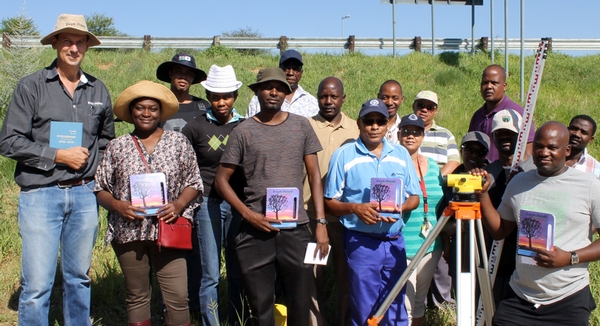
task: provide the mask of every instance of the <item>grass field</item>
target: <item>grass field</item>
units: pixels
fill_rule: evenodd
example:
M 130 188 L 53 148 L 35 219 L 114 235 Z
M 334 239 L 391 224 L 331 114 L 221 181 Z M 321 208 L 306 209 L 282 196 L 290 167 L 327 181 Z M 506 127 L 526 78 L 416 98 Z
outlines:
M 404 87 L 405 102 L 399 114 L 408 114 L 414 97 L 420 90 L 429 89 L 438 93 L 440 101 L 437 123 L 451 130 L 459 140 L 466 132 L 471 115 L 482 103 L 478 88 L 482 70 L 491 62 L 487 53 L 478 53 L 472 58 L 470 54 L 446 52 L 435 56 L 424 53 L 412 53 L 398 58 L 365 56 L 360 53 L 341 55 L 305 54 L 304 76 L 300 84 L 308 91 L 315 95 L 319 81 L 328 76 L 337 76 L 344 82 L 347 99 L 343 110 L 355 119 L 363 102 L 376 96 L 380 84 L 387 79 L 397 79 Z M 548 120 L 556 120 L 566 123 L 574 115 L 584 113 L 600 120 L 600 55 L 575 57 L 550 52 L 546 63 L 534 119 L 536 126 Z M 16 325 L 20 266 L 20 239 L 18 233 L 16 213 L 18 189 L 13 180 L 14 162 L 0 156 L 0 276 L 0 325 Z M 139 51 L 89 51 L 82 69 L 104 81 L 111 93 L 113 101 L 122 90 L 143 78 L 156 81 L 155 70 L 160 63 L 170 60 L 175 50 L 160 52 Z M 93 281 L 92 314 L 95 325 L 126 325 L 124 282 L 118 264 L 111 249 L 103 244 L 103 233 L 106 227 L 105 211 L 100 216 L 101 229 L 94 251 L 92 268 L 90 272 Z M 269 55 L 249 56 L 221 47 L 214 47 L 205 51 L 188 51 L 195 56 L 199 67 L 207 71 L 211 64 L 233 65 L 240 80 L 246 85 L 253 83 L 260 68 L 277 65 L 278 57 Z M 51 321 L 56 324 L 62 324 L 60 279 L 56 281 L 51 302 Z M 428 313 L 429 325 L 453 325 L 452 313 L 447 311 Z M 600 301 L 600 268 L 597 262 L 590 266 L 591 287 L 596 301 Z M 519 74 L 516 69 L 510 71 L 508 94 L 515 102 L 519 102 Z M 253 94 L 245 85 L 241 90 L 236 105 L 239 113 L 244 113 Z M 47 66 L 56 54 L 48 49 L 41 53 L 40 63 Z M 532 55 L 526 58 L 525 67 L 526 85 L 528 85 L 533 59 Z M 131 125 L 117 122 L 117 135 L 131 131 Z M 595 141 L 588 147 L 593 156 L 600 157 L 600 145 Z M 595 311 L 590 320 L 590 325 L 600 325 L 600 312 Z M 202 86 L 196 85 L 192 87 L 192 94 L 204 97 Z M 510 56 L 510 68 L 519 67 L 518 56 Z M 4 77 L 0 75 L 0 84 Z

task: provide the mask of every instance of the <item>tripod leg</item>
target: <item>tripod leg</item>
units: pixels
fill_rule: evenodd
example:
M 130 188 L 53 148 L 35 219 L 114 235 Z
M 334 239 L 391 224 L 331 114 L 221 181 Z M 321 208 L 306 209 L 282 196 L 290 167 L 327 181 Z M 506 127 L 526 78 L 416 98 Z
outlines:
M 444 213 L 433 228 L 411 262 L 407 267 L 396 284 L 395 284 L 387 298 L 383 302 L 376 312 L 375 315 L 368 320 L 368 325 L 371 326 L 378 325 L 391 304 L 401 291 L 411 275 L 425 255 L 428 249 L 438 236 L 441 231 L 444 227 L 449 219 L 452 215 L 452 211 L 448 212 L 444 211 Z
M 490 277 L 488 266 L 488 261 L 481 219 L 476 220 L 477 230 L 477 236 L 478 242 L 476 258 L 478 280 L 480 287 L 480 293 L 479 305 L 480 307 L 482 302 L 483 311 L 479 309 L 477 311 L 477 326 L 482 325 L 484 320 L 480 314 L 484 312 L 486 325 L 491 326 L 492 324 L 492 320 L 495 310 L 495 306 L 493 300 L 492 283 Z

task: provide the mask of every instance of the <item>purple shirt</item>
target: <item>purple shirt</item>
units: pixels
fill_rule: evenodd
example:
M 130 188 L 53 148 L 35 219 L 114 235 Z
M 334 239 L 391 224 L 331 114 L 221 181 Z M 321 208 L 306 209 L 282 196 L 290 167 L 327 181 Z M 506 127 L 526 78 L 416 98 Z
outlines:
M 487 156 L 488 161 L 492 162 L 500 158 L 494 143 L 492 133 L 492 123 L 494 115 L 501 110 L 510 109 L 517 111 L 523 117 L 524 110 L 520 105 L 514 102 L 513 102 L 506 94 L 497 107 L 490 113 L 486 115 L 485 109 L 485 105 L 478 109 L 473 115 L 471 119 L 468 131 L 479 131 L 485 133 L 490 137 L 490 149 Z M 533 121 L 529 131 L 528 142 L 533 142 L 535 131 L 535 127 Z

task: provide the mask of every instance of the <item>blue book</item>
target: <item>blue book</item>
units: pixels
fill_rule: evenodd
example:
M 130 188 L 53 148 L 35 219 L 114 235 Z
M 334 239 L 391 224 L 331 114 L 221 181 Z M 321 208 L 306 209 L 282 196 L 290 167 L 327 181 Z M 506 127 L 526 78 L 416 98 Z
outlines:
M 51 121 L 50 128 L 49 146 L 53 148 L 62 149 L 66 149 L 79 146 L 82 146 L 82 141 L 83 123 L 79 122 L 69 122 Z
M 284 187 L 280 188 L 267 188 L 266 205 L 266 210 L 265 214 L 266 218 L 270 220 L 273 226 L 280 229 L 285 229 L 294 228 L 297 226 L 299 207 L 300 204 L 299 189 L 294 187 Z
M 136 214 L 144 216 L 156 216 L 159 208 L 163 207 L 168 201 L 168 195 L 167 190 L 166 177 L 164 173 L 149 173 L 145 174 L 131 175 L 130 180 L 131 202 L 132 206 L 138 207 L 143 209 L 147 212 L 145 214 L 136 212 Z

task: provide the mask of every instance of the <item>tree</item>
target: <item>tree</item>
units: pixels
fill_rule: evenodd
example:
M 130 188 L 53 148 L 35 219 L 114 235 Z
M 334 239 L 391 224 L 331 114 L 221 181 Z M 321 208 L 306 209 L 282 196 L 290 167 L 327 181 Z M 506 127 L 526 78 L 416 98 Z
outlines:
M 371 198 L 375 199 L 379 204 L 379 211 L 383 210 L 382 209 L 382 202 L 388 199 L 389 199 L 390 193 L 390 188 L 388 185 L 382 184 L 375 184 L 371 190 Z
M 145 198 L 149 197 L 154 193 L 153 184 L 152 182 L 148 181 L 139 181 L 135 183 L 134 183 L 132 187 L 132 197 L 134 197 L 141 198 L 143 202 L 143 206 L 147 208 L 147 205 L 145 201 Z
M 127 35 L 117 30 L 114 26 L 114 21 L 112 17 L 109 17 L 104 14 L 97 13 L 93 13 L 89 16 L 85 16 L 86 23 L 89 31 L 97 36 L 127 36 Z
M 522 219 L 521 224 L 520 233 L 526 236 L 529 240 L 529 248 L 532 248 L 532 238 L 541 236 L 541 231 L 542 227 L 541 222 L 535 219 L 531 218 L 526 218 Z
M 246 27 L 244 28 L 240 28 L 230 31 L 222 32 L 222 36 L 225 37 L 250 38 L 258 38 L 262 37 L 262 33 L 257 30 L 255 30 L 250 27 Z M 268 50 L 252 49 L 237 49 L 238 53 L 249 55 L 253 55 L 268 54 L 269 52 Z
M 285 195 L 273 195 L 269 197 L 267 204 L 269 210 L 273 211 L 276 215 L 276 219 L 278 220 L 278 212 L 283 210 L 287 207 L 287 203 L 288 199 Z
M 35 25 L 33 18 L 27 18 L 23 13 L 21 15 L 14 17 L 3 19 L 0 23 L 0 33 L 6 33 L 10 35 L 30 35 L 35 36 L 39 35 L 39 31 Z

